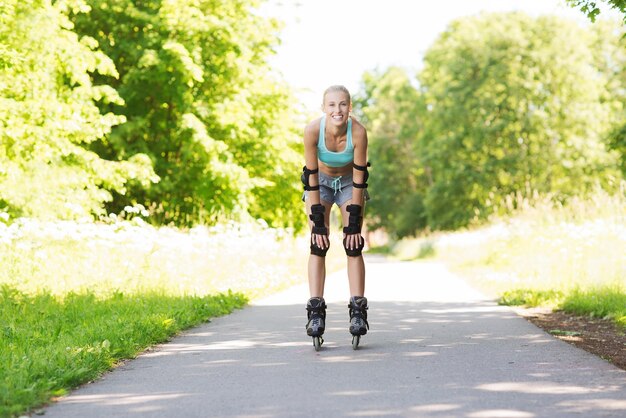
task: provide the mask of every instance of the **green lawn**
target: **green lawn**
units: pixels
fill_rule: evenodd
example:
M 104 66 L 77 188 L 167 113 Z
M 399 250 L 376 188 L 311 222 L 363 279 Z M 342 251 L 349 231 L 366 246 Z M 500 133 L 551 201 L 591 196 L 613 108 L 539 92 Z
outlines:
M 139 221 L 104 224 L 65 222 L 44 223 L 31 220 L 19 220 L 8 227 L 0 222 L 0 416 L 16 416 L 28 412 L 74 387 L 97 377 L 123 359 L 132 358 L 149 346 L 167 340 L 180 331 L 243 306 L 247 301 L 306 281 L 306 260 L 309 250 L 307 237 L 294 237 L 287 231 L 269 229 L 257 224 L 231 224 L 213 228 L 200 227 L 185 231 L 169 228 L 154 228 Z M 345 257 L 335 233 L 333 250 L 329 253 L 329 272 L 343 265 Z
M 116 364 L 121 359 L 131 358 L 151 344 L 165 341 L 179 331 L 219 315 L 223 315 L 243 306 L 247 300 L 243 295 L 230 293 L 211 296 L 172 296 L 156 293 L 136 295 L 126 295 L 118 291 L 107 297 L 97 297 L 92 292 L 70 293 L 61 298 L 45 293 L 30 296 L 5 284 L 0 290 L 0 316 L 2 320 L 2 343 L 0 347 L 0 416 L 16 415 L 45 402 L 52 396 L 64 395 L 68 389 L 93 379 Z

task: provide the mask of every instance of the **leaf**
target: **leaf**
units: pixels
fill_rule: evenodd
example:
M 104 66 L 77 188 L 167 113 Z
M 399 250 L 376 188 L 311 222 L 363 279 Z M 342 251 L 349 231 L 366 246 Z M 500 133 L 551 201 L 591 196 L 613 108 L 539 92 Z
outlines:
M 555 329 L 553 330 L 549 330 L 549 333 L 553 335 L 562 336 L 571 336 L 569 337 L 576 336 L 583 336 L 582 332 Z

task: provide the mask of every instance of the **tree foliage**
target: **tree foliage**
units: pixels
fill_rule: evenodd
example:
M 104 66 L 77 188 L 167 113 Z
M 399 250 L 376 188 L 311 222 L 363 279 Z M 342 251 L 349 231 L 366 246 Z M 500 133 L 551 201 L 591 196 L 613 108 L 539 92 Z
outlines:
M 565 0 L 569 5 L 573 7 L 578 8 L 589 17 L 594 22 L 601 11 L 598 5 L 597 1 L 585 0 Z M 624 14 L 626 20 L 626 0 L 603 0 L 611 7 L 617 9 Z
M 596 20 L 595 16 L 600 12 L 595 3 L 590 3 L 594 8 L 595 14 L 588 13 L 589 17 L 595 22 L 591 29 L 594 39 L 592 46 L 592 51 L 595 57 L 595 61 L 600 71 L 607 79 L 607 91 L 603 101 L 612 102 L 617 111 L 612 114 L 618 119 L 610 124 L 614 127 L 609 136 L 608 146 L 619 154 L 622 174 L 626 177 L 626 113 L 624 107 L 626 103 L 626 36 L 624 36 L 624 27 L 616 22 L 608 20 Z M 623 13 L 626 20 L 626 1 L 610 2 Z
M 467 223 L 472 217 L 485 218 L 495 209 L 494 203 L 513 193 L 556 193 L 572 195 L 588 191 L 598 182 L 606 186 L 614 177 L 615 155 L 608 152 L 602 140 L 611 110 L 601 99 L 606 81 L 598 72 L 589 45 L 592 40 L 589 34 L 574 24 L 554 17 L 530 18 L 522 13 L 502 15 L 489 15 L 458 21 L 445 32 L 427 53 L 421 79 L 431 109 L 429 113 L 430 131 L 422 139 L 426 165 L 432 169 L 433 183 L 426 198 L 427 215 L 432 225 L 438 227 L 456 227 Z
M 299 166 L 298 137 L 289 114 L 290 91 L 274 79 L 266 59 L 278 41 L 276 37 L 277 23 L 254 14 L 256 2 L 247 0 L 149 0 L 88 0 L 90 12 L 74 16 L 78 33 L 97 39 L 103 52 L 112 59 L 120 76 L 113 85 L 125 102 L 124 106 L 111 105 L 102 110 L 113 109 L 127 118 L 127 122 L 115 128 L 104 143 L 94 149 L 110 158 L 123 158 L 140 152 L 149 156 L 161 181 L 150 188 L 139 186 L 124 196 L 118 195 L 111 209 L 118 210 L 126 204 L 147 203 L 158 222 L 179 224 L 214 223 L 220 219 L 239 217 L 245 214 L 263 218 L 275 226 L 302 226 L 299 200 L 300 189 L 296 174 Z
M 292 93 L 272 71 L 266 61 L 277 42 L 278 22 L 256 14 L 256 0 L 0 0 L 0 210 L 19 216 L 66 218 L 120 211 L 127 205 L 144 204 L 152 212 L 152 222 L 182 225 L 214 223 L 224 219 L 263 218 L 272 226 L 303 227 L 298 174 L 301 157 L 299 135 L 292 112 Z
M 89 75 L 97 72 L 102 80 L 111 80 L 119 75 L 110 59 L 97 50 L 95 41 L 87 37 L 79 38 L 72 30 L 72 25 L 64 12 L 72 5 L 79 12 L 80 3 L 58 2 L 53 6 L 49 0 L 0 0 L 0 209 L 14 216 L 34 216 L 42 218 L 74 218 L 103 213 L 102 203 L 111 200 L 111 191 L 124 194 L 129 178 L 145 185 L 154 175 L 146 156 L 139 154 L 128 155 L 122 160 L 107 160 L 88 150 L 86 146 L 102 139 L 114 126 L 123 122 L 125 117 L 109 112 L 101 114 L 95 103 L 124 104 L 115 90 L 105 83 L 93 83 Z
M 482 15 L 458 20 L 451 24 L 426 53 L 423 67 L 418 76 L 419 88 L 411 94 L 381 94 L 392 73 L 373 82 L 365 78 L 366 99 L 363 112 L 370 120 L 372 144 L 384 144 L 377 173 L 384 172 L 394 180 L 375 189 L 384 195 L 387 187 L 397 190 L 388 192 L 396 197 L 408 189 L 413 199 L 412 225 L 402 226 L 400 235 L 421 229 L 424 224 L 436 229 L 457 228 L 485 219 L 492 213 L 506 209 L 504 202 L 513 194 L 528 197 L 536 193 L 550 194 L 560 199 L 583 194 L 599 186 L 611 188 L 619 181 L 618 153 L 610 149 L 607 139 L 612 127 L 619 121 L 624 97 L 611 95 L 623 88 L 618 73 L 623 70 L 616 34 L 609 40 L 603 40 L 599 32 L 586 31 L 572 23 L 555 17 L 532 18 L 520 13 Z M 397 121 L 409 122 L 418 127 L 409 131 L 402 142 L 388 140 L 402 136 L 392 132 Z M 406 207 L 394 203 L 382 219 L 399 219 Z M 403 178 L 400 172 L 405 173 L 407 163 L 412 174 Z M 393 78 L 401 81 L 402 76 L 395 74 Z
M 370 190 L 375 199 L 368 203 L 368 227 L 373 228 L 383 228 L 399 237 L 412 234 L 416 227 L 422 228 L 426 226 L 423 207 L 423 191 L 425 187 L 424 167 L 420 160 L 415 140 L 423 131 L 426 110 L 420 92 L 413 86 L 409 77 L 403 69 L 393 67 L 382 73 L 371 72 L 364 74 L 362 91 L 355 98 L 354 110 L 368 127 L 369 147 L 369 157 L 374 173 L 369 180 Z

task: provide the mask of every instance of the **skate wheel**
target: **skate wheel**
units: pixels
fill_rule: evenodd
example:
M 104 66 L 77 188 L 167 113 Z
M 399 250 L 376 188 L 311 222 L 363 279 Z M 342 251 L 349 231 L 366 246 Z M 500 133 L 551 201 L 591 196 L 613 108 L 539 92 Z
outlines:
M 360 335 L 353 335 L 352 343 L 352 347 L 354 351 L 355 350 L 358 348 L 360 340 Z
M 323 345 L 323 339 L 320 337 L 313 337 L 313 343 L 315 350 L 315 351 L 319 351 L 321 348 L 322 343 Z

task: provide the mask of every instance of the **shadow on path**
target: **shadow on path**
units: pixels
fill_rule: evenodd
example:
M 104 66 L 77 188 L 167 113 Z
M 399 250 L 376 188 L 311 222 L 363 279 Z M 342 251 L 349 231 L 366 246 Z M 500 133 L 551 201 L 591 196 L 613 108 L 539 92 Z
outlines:
M 477 297 L 469 297 L 467 301 L 428 299 L 436 286 L 466 286 L 451 275 L 419 274 L 424 265 L 406 262 L 397 268 L 412 272 L 413 280 L 409 289 L 393 263 L 386 266 L 387 275 L 375 271 L 367 285 L 393 288 L 393 299 L 370 295 L 370 333 L 362 338 L 360 350 L 352 351 L 346 304 L 329 292 L 328 326 L 322 351 L 315 353 L 311 340 L 304 332 L 306 291 L 302 289 L 286 293 L 288 298 L 268 300 L 192 330 L 119 368 L 94 384 L 85 386 L 46 410 L 45 417 L 297 417 L 308 416 L 341 417 L 583 417 L 626 416 L 626 373 L 587 353 L 551 337 L 505 308 Z M 301 301 L 293 301 L 298 294 Z

